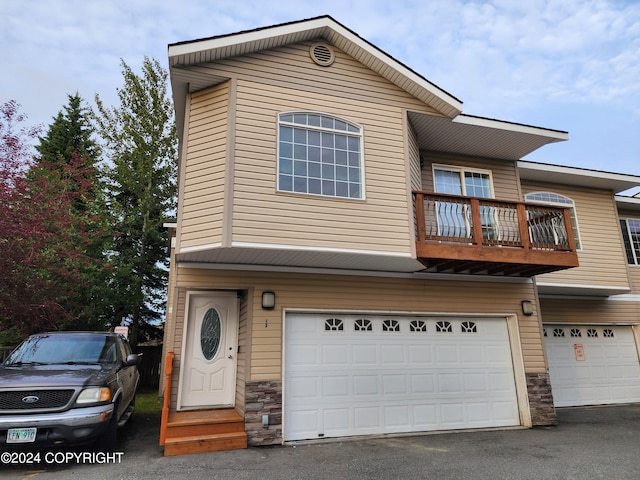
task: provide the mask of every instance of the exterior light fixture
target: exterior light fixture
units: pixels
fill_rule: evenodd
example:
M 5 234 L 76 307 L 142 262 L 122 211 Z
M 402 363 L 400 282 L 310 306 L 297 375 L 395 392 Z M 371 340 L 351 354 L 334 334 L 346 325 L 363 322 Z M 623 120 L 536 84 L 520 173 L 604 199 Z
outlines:
M 533 315 L 533 305 L 531 301 L 527 300 L 523 300 L 521 303 L 522 309 L 522 313 L 527 316 L 529 316 Z
M 276 300 L 276 296 L 275 292 L 271 291 L 266 291 L 262 292 L 262 308 L 267 310 L 271 310 L 274 309 Z

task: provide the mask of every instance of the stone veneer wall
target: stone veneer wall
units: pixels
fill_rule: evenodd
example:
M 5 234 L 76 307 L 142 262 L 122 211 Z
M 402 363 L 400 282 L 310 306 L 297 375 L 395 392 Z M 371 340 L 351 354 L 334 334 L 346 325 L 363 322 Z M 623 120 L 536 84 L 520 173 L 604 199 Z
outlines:
M 247 441 L 249 446 L 268 445 L 282 444 L 282 383 L 279 381 L 254 381 L 246 383 L 245 392 L 245 430 L 247 434 Z M 269 427 L 264 427 L 262 423 L 262 415 L 269 415 Z
M 557 425 L 557 418 L 553 400 L 550 378 L 548 373 L 526 373 L 526 380 L 532 422 L 532 426 L 542 426 Z

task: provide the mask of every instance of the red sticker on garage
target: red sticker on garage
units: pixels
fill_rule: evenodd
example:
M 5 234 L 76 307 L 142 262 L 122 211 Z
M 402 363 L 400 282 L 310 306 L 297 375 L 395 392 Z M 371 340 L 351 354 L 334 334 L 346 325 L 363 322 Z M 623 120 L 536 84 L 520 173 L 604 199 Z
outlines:
M 583 345 L 581 344 L 574 344 L 574 348 L 575 356 L 577 361 L 585 361 L 585 357 Z

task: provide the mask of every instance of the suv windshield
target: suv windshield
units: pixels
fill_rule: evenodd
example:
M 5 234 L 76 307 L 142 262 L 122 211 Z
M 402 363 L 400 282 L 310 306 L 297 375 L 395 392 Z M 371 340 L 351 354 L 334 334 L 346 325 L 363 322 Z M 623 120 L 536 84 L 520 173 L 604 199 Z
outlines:
M 18 364 L 80 364 L 113 363 L 117 362 L 117 347 L 115 337 L 103 335 L 60 335 L 56 334 L 31 337 L 20 345 L 5 361 L 5 365 Z

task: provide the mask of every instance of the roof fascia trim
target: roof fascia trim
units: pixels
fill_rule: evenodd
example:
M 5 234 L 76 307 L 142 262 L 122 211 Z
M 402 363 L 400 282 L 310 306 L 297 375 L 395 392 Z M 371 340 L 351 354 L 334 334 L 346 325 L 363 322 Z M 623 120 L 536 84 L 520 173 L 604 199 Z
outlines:
M 635 183 L 636 185 L 640 185 L 640 176 L 595 170 L 576 167 L 572 167 L 526 161 L 524 160 L 518 160 L 518 168 L 523 170 L 538 171 L 543 171 L 551 173 L 559 173 L 563 174 L 616 181 L 631 183 Z
M 330 17 L 326 16 L 292 23 L 279 25 L 202 40 L 196 40 L 192 42 L 168 45 L 168 58 L 184 55 L 188 55 L 203 51 L 228 47 L 234 45 L 263 40 L 268 38 L 299 33 L 310 30 L 327 29 L 342 37 L 403 75 L 411 81 L 417 84 L 447 104 L 459 114 L 462 110 L 462 102 L 415 72 L 391 56 Z
M 452 122 L 468 125 L 502 130 L 539 136 L 543 136 L 551 139 L 554 141 L 566 141 L 569 137 L 567 132 L 532 126 L 522 124 L 475 116 L 463 114 L 460 114 L 453 119 Z

